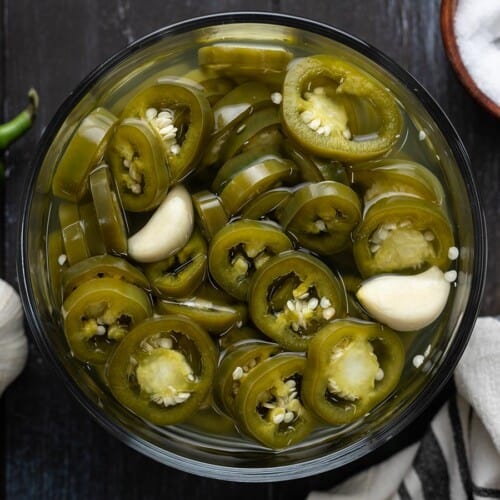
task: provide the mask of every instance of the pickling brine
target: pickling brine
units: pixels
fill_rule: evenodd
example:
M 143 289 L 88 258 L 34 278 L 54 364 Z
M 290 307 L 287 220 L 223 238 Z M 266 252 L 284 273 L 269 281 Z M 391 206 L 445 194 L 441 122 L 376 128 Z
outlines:
M 67 344 L 75 363 L 87 364 L 127 410 L 153 424 L 191 426 L 202 432 L 235 434 L 278 450 L 300 443 L 319 428 L 333 434 L 364 417 L 398 391 L 409 345 L 421 334 L 430 340 L 452 298 L 457 254 L 455 232 L 432 143 L 414 124 L 410 112 L 372 70 L 338 52 L 308 54 L 302 49 L 274 44 L 220 42 L 207 44 L 181 62 L 163 59 L 135 70 L 131 78 L 109 90 L 75 128 L 58 161 L 52 183 L 54 215 L 46 253 L 53 302 L 59 306 Z

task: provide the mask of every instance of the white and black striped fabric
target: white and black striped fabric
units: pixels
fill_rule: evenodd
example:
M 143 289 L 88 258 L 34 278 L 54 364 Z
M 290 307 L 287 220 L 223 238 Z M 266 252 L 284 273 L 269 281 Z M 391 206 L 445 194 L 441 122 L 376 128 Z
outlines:
M 422 440 L 398 453 L 389 459 L 358 474 L 328 492 L 312 492 L 307 500 L 465 500 L 500 499 L 500 322 L 494 318 L 480 318 L 477 322 L 471 340 L 454 374 L 457 391 L 439 411 Z

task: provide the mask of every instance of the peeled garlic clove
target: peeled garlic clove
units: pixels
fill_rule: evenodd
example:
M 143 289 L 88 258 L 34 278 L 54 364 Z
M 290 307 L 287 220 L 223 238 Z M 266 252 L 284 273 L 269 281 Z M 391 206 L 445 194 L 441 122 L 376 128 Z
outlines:
M 191 198 L 187 190 L 180 184 L 173 188 L 156 210 L 146 225 L 128 240 L 128 253 L 135 261 L 147 263 L 159 261 L 173 255 L 185 246 L 191 235 L 194 223 L 193 209 Z
M 28 345 L 23 326 L 23 312 L 20 299 L 17 293 L 9 284 L 4 281 L 0 280 L 0 396 L 11 382 L 20 374 L 24 367 L 27 359 L 28 351 Z
M 398 331 L 411 331 L 423 328 L 437 319 L 442 312 L 446 304 L 450 290 L 450 283 L 445 279 L 444 274 L 440 269 L 434 266 L 426 271 L 416 275 L 399 275 L 389 274 L 376 276 L 363 282 L 356 295 L 361 304 L 374 319 Z

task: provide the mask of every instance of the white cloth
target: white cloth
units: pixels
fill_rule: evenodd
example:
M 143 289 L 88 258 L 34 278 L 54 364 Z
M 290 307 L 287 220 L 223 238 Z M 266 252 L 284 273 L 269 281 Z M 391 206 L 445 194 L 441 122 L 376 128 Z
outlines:
M 455 382 L 458 393 L 449 400 L 432 420 L 430 427 L 421 441 L 401 451 L 387 460 L 356 475 L 327 492 L 312 492 L 307 500 L 456 500 L 469 499 L 500 498 L 500 321 L 494 318 L 486 317 L 478 319 L 466 350 L 455 372 Z

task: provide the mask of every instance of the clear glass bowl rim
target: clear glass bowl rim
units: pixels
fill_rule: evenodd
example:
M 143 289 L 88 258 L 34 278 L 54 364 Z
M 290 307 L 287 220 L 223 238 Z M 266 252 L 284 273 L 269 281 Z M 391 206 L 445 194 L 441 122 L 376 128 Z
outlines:
M 20 245 L 17 264 L 17 272 L 23 305 L 29 327 L 35 342 L 45 359 L 55 370 L 71 393 L 96 421 L 113 435 L 132 448 L 161 463 L 197 475 L 230 481 L 251 482 L 280 481 L 310 476 L 346 465 L 366 455 L 382 445 L 405 428 L 421 414 L 448 381 L 468 342 L 477 316 L 484 288 L 487 253 L 486 223 L 467 152 L 455 129 L 441 108 L 425 89 L 405 70 L 377 49 L 358 38 L 341 30 L 322 23 L 294 16 L 264 12 L 233 12 L 208 15 L 181 21 L 148 34 L 116 53 L 86 76 L 60 106 L 46 128 L 39 142 L 25 187 L 26 196 L 22 202 L 18 234 Z M 471 202 L 470 206 L 474 229 L 474 251 L 470 297 L 465 308 L 460 326 L 447 355 L 435 375 L 412 402 L 396 417 L 374 433 L 343 449 L 324 456 L 295 464 L 272 467 L 233 467 L 217 465 L 187 458 L 160 448 L 131 434 L 111 420 L 102 409 L 88 400 L 52 350 L 37 312 L 29 275 L 28 246 L 28 220 L 37 176 L 52 141 L 69 112 L 99 78 L 116 65 L 135 52 L 156 42 L 164 37 L 181 34 L 196 29 L 230 23 L 258 23 L 279 25 L 308 31 L 342 43 L 366 56 L 393 75 L 415 95 L 439 127 L 454 154 Z

